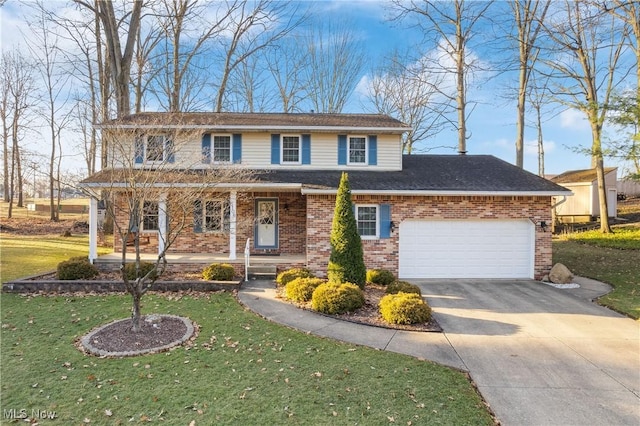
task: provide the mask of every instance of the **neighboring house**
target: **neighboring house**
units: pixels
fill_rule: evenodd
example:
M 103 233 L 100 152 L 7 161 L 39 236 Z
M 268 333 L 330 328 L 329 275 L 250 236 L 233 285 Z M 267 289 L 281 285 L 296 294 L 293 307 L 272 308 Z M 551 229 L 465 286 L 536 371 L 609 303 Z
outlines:
M 565 223 L 587 222 L 596 220 L 600 215 L 600 209 L 596 169 L 588 169 L 568 171 L 553 177 L 551 181 L 564 187 L 572 191 L 574 195 L 563 201 L 558 198 L 555 210 L 556 219 L 560 222 Z M 605 184 L 607 196 L 607 201 L 608 217 L 616 217 L 617 207 L 617 168 L 605 168 Z
M 386 268 L 403 278 L 542 278 L 551 268 L 551 198 L 571 194 L 567 189 L 491 156 L 451 155 L 402 155 L 401 135 L 410 129 L 399 121 L 384 115 L 367 114 L 143 113 L 99 125 L 105 139 L 113 132 L 126 132 L 128 147 L 113 158 L 113 167 L 99 172 L 83 181 L 82 187 L 97 198 L 91 201 L 93 222 L 100 190 L 116 187 L 120 203 L 126 199 L 128 182 L 123 182 L 118 168 L 131 167 L 152 171 L 160 164 L 166 169 L 190 169 L 192 173 L 219 167 L 236 167 L 254 170 L 251 181 L 216 186 L 194 203 L 193 222 L 169 249 L 168 253 L 205 262 L 222 257 L 242 269 L 244 245 L 248 239 L 252 260 L 267 263 L 276 256 L 294 258 L 320 276 L 325 276 L 330 253 L 329 239 L 337 189 L 342 171 L 348 172 L 358 229 L 361 236 L 367 268 Z M 150 239 L 144 250 L 156 254 L 162 244 L 157 236 L 162 233 L 163 209 L 155 205 L 141 222 Z M 171 204 L 175 198 L 157 178 L 160 204 Z M 90 234 L 90 259 L 96 259 L 96 229 L 94 225 Z M 203 222 L 202 215 L 216 216 Z M 119 247 L 116 235 L 115 251 Z
M 636 197 L 640 196 L 640 181 L 628 177 L 620 179 L 617 183 L 617 188 L 619 196 L 630 197 Z

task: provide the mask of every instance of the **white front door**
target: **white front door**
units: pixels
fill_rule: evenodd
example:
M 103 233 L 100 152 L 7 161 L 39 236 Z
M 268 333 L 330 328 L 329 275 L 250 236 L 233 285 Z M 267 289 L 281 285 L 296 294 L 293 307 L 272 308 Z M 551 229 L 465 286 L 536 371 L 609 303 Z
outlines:
M 277 228 L 278 230 L 278 203 L 277 199 L 265 199 L 261 200 L 256 200 L 256 209 L 255 213 L 256 217 L 255 238 L 255 247 L 261 249 L 274 249 L 278 247 Z

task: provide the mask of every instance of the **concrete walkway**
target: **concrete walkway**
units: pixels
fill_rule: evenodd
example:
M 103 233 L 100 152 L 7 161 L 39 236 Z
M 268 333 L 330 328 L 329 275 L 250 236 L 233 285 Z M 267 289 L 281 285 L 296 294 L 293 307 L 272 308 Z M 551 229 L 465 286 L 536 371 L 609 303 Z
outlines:
M 640 425 L 640 324 L 591 302 L 596 297 L 609 291 L 608 285 L 578 277 L 579 289 L 559 289 L 534 281 L 490 280 L 416 280 L 444 331 L 440 333 L 411 332 L 370 327 L 337 320 L 299 309 L 276 298 L 273 281 L 251 281 L 244 284 L 239 294 L 240 301 L 250 309 L 272 321 L 320 336 L 405 354 L 468 371 L 485 399 L 503 425 Z

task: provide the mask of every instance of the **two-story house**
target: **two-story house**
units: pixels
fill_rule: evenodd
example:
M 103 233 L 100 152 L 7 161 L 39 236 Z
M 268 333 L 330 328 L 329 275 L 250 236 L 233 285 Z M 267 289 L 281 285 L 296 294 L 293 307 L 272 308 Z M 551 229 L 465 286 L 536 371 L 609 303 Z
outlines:
M 190 201 L 190 222 L 167 251 L 169 258 L 191 259 L 195 263 L 224 259 L 241 267 L 247 240 L 253 258 L 275 263 L 278 256 L 298 266 L 304 265 L 320 276 L 325 276 L 330 252 L 329 237 L 338 184 L 343 171 L 348 172 L 358 229 L 361 236 L 367 268 L 386 268 L 403 278 L 541 278 L 551 268 L 551 197 L 571 194 L 566 189 L 489 155 L 403 155 L 401 138 L 408 126 L 390 116 L 369 114 L 195 113 L 141 113 L 98 125 L 109 147 L 110 166 L 83 181 L 81 187 L 94 195 L 91 204 L 91 222 L 95 224 L 97 201 L 102 190 L 111 189 L 115 202 L 125 204 L 131 183 L 122 170 L 137 170 L 159 174 L 149 181 L 158 191 L 158 200 L 145 201 L 139 231 L 149 239 L 143 250 L 154 254 L 163 249 L 164 212 L 180 202 L 180 189 L 199 184 L 203 190 L 198 200 Z M 208 186 L 185 177 L 183 182 L 174 182 L 180 171 L 247 170 L 247 177 Z M 90 259 L 96 260 L 96 224 L 90 226 Z M 115 252 L 121 246 L 116 235 Z

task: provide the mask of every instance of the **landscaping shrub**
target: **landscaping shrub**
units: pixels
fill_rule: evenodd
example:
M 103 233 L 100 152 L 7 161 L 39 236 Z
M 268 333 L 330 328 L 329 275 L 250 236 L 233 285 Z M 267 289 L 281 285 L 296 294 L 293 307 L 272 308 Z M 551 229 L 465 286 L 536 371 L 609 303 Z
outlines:
M 155 264 L 150 262 L 141 261 L 139 267 L 139 276 L 136 276 L 136 263 L 134 262 L 129 263 L 125 264 L 125 270 L 126 276 L 128 281 L 134 281 L 138 278 L 143 277 L 148 273 L 154 268 Z M 153 280 L 157 278 L 157 274 L 152 274 L 149 278 Z
M 307 278 L 299 277 L 286 284 L 286 297 L 291 300 L 299 302 L 305 302 L 310 301 L 314 291 L 317 287 L 325 282 L 325 281 L 319 278 Z
M 413 293 L 421 295 L 421 291 L 418 286 L 405 281 L 396 281 L 387 286 L 385 293 L 389 294 L 393 294 L 401 292 L 408 293 Z
M 318 286 L 313 293 L 312 298 L 312 309 L 323 313 L 332 314 L 338 314 L 355 310 L 363 306 L 365 301 L 363 292 L 357 285 L 349 283 L 326 283 Z
M 214 263 L 205 268 L 202 272 L 202 276 L 204 280 L 223 281 L 229 281 L 233 280 L 235 273 L 233 266 L 229 264 L 224 264 Z
M 396 281 L 396 279 L 394 275 L 391 271 L 383 269 L 373 269 L 367 270 L 366 277 L 366 281 L 369 283 L 381 285 L 386 286 Z
M 422 299 L 417 293 L 408 293 L 400 292 L 395 294 L 388 294 L 381 299 L 379 305 L 381 316 L 387 322 L 393 324 L 407 324 L 424 323 L 429 321 L 431 317 L 431 309 Z
M 284 271 L 277 275 L 276 279 L 276 283 L 280 286 L 286 286 L 288 283 L 297 278 L 313 278 L 314 274 L 306 268 L 293 268 Z
M 86 257 L 75 257 L 66 261 L 60 262 L 57 267 L 57 271 L 56 278 L 59 280 L 73 280 L 88 279 L 96 276 L 99 274 L 99 270 L 94 265 L 90 263 Z

